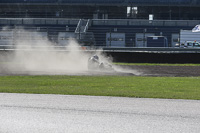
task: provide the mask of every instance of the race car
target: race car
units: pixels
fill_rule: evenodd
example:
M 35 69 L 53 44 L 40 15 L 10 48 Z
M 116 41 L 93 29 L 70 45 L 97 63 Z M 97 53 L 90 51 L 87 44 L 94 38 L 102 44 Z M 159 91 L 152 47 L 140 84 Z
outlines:
M 114 71 L 114 69 L 111 64 L 103 62 L 100 62 L 100 60 L 98 56 L 96 55 L 94 55 L 88 59 L 88 70 L 95 70 L 99 71 L 97 70 L 104 71 Z

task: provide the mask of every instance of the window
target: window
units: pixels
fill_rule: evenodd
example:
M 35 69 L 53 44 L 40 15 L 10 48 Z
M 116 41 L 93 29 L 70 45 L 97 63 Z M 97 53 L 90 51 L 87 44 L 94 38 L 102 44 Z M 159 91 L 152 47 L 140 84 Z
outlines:
M 108 38 L 108 41 L 123 41 L 125 39 L 121 38 L 110 38 L 112 39 Z
M 198 43 L 194 43 L 193 46 L 196 47 L 200 47 L 200 44 Z

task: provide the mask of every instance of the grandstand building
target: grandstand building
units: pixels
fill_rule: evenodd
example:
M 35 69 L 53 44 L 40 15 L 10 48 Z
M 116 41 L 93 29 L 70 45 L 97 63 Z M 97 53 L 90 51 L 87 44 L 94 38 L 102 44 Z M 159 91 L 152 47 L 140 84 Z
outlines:
M 148 36 L 163 36 L 167 38 L 169 47 L 174 47 L 176 43 L 178 43 L 180 29 L 185 29 L 187 30 L 192 28 L 197 24 L 199 24 L 200 16 L 200 1 L 196 0 L 0 0 L 0 43 L 2 45 L 7 43 L 14 44 L 14 41 L 6 41 L 6 39 L 15 38 L 16 34 L 12 33 L 17 29 L 22 26 L 27 30 L 40 32 L 44 35 L 51 41 L 59 45 L 64 45 L 70 37 L 76 38 L 79 42 L 85 45 L 91 45 L 101 47 L 109 46 L 126 47 L 147 47 L 146 41 Z M 7 30 L 5 32 L 5 25 Z
M 150 14 L 152 14 L 154 19 L 159 20 L 167 19 L 168 20 L 193 20 L 200 19 L 199 9 L 200 5 L 200 1 L 196 0 L 0 0 L 0 17 L 5 18 L 18 18 L 22 17 L 35 18 L 52 18 L 56 17 L 61 18 L 96 19 L 122 19 L 127 18 L 144 19 L 148 19 Z

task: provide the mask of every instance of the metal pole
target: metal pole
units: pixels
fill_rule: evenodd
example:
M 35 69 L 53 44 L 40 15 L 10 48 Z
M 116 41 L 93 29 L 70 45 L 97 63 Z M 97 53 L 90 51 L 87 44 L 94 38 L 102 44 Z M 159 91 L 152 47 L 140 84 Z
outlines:
M 144 29 L 143 32 L 143 47 L 145 47 L 145 35 L 146 29 Z
M 111 46 L 111 28 L 110 30 L 110 48 Z
M 82 20 L 80 20 L 79 29 L 79 42 L 81 38 L 81 30 Z

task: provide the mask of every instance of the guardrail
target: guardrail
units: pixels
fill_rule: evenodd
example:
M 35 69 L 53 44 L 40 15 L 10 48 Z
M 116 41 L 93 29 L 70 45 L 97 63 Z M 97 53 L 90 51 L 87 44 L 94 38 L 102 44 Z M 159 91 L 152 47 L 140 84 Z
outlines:
M 0 18 L 0 24 L 3 25 L 77 25 L 79 21 L 79 19 L 65 19 L 61 18 L 63 19 L 59 18 Z
M 90 23 L 93 25 L 117 25 L 134 26 L 132 25 L 139 26 L 194 26 L 200 23 L 200 20 L 153 20 L 127 19 L 92 19 L 87 21 L 90 21 L 86 23 Z M 73 19 L 55 18 L 0 18 L 0 24 L 3 25 L 78 25 L 78 24 L 80 20 L 78 19 Z
M 140 53 L 200 53 L 200 48 L 173 48 L 165 47 L 167 48 L 155 47 L 148 48 L 146 47 L 142 48 L 134 47 L 99 47 L 81 46 L 70 46 L 70 50 L 68 50 L 69 46 L 38 46 L 20 45 L 0 45 L 0 51 L 21 51 L 19 50 L 24 51 L 74 51 L 94 51 L 111 52 L 126 52 L 131 53 L 129 52 Z
M 121 48 L 123 47 L 119 48 L 115 47 L 115 48 L 104 47 L 103 50 L 103 51 L 122 52 L 131 52 L 146 53 L 200 53 L 200 48 L 179 48 L 165 47 L 167 48 L 159 47 L 145 47 L 141 48 L 137 47 L 133 47 Z
M 93 19 L 92 21 L 92 25 L 117 25 L 134 26 L 194 26 L 200 23 L 200 21 L 198 20 L 143 20 L 135 19 L 137 20 L 131 19 L 107 19 L 101 20 L 97 19 Z
M 103 52 L 103 47 L 98 47 L 82 46 L 66 46 L 68 45 L 64 46 L 48 45 L 42 45 L 44 46 L 40 45 L 41 46 L 35 45 L 0 45 L 0 51 L 92 51 L 90 52 L 98 51 Z

